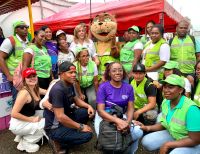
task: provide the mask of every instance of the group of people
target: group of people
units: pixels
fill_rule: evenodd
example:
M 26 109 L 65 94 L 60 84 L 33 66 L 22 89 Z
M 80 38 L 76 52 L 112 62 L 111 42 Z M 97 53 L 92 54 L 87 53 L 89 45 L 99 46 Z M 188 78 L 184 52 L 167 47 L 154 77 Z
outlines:
M 87 33 L 87 27 L 83 22 L 76 26 L 74 30 L 74 41 L 69 45 L 65 32 L 61 30 L 56 31 L 56 40 L 52 40 L 52 30 L 47 26 L 42 26 L 39 30 L 35 32 L 35 36 L 31 43 L 27 40 L 28 27 L 24 21 L 18 21 L 13 24 L 14 35 L 4 40 L 0 48 L 0 65 L 1 71 L 7 78 L 12 93 L 13 101 L 13 107 L 11 115 L 10 129 L 16 136 L 14 141 L 18 142 L 17 149 L 31 153 L 39 150 L 38 142 L 46 136 L 52 146 L 55 153 L 67 153 L 66 149 L 90 141 L 93 135 L 93 130 L 90 126 L 93 124 L 98 139 L 100 123 L 102 119 L 115 124 L 118 131 L 124 132 L 129 131 L 133 139 L 129 152 L 132 154 L 136 152 L 138 148 L 139 140 L 142 138 L 141 144 L 149 151 L 160 150 L 160 154 L 198 154 L 200 150 L 200 81 L 200 43 L 192 36 L 188 34 L 189 23 L 185 21 L 180 21 L 177 26 L 175 37 L 166 42 L 163 38 L 164 28 L 153 21 L 150 21 L 146 24 L 145 35 L 140 39 L 140 29 L 136 26 L 130 27 L 124 34 L 124 42 L 120 44 L 119 51 L 120 51 L 118 61 L 107 61 L 104 74 L 98 74 L 99 66 L 101 61 L 96 50 L 95 44 Z M 21 62 L 22 68 L 23 88 L 19 90 L 13 84 L 13 75 L 15 70 Z M 123 108 L 124 119 L 122 119 L 110 114 L 113 105 L 117 105 Z M 92 124 L 88 125 L 89 119 Z

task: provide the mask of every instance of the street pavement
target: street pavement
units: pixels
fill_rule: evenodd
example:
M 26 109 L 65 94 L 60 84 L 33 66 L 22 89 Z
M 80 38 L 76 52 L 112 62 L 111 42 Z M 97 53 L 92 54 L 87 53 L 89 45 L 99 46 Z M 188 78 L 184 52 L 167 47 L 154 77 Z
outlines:
M 26 154 L 26 152 L 21 152 L 15 147 L 17 147 L 17 143 L 13 141 L 15 137 L 9 130 L 3 130 L 5 131 L 0 131 L 0 154 Z M 71 150 L 70 148 L 69 154 L 102 154 L 94 148 L 96 143 L 96 141 L 95 134 L 93 138 L 90 142 L 89 142 L 85 144 L 79 146 L 73 147 Z M 34 154 L 52 154 L 52 151 L 48 143 L 46 142 L 40 147 L 40 150 Z M 143 148 L 139 147 L 137 154 L 157 154 L 155 153 L 146 152 Z

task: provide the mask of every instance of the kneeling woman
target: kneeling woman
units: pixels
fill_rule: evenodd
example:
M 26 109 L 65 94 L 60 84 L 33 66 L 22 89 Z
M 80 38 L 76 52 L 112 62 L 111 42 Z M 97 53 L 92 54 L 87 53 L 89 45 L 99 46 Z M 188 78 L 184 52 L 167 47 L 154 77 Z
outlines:
M 38 84 L 38 80 L 36 72 L 33 68 L 28 68 L 23 71 L 24 85 L 23 89 L 19 92 L 11 113 L 10 129 L 16 136 L 15 140 L 13 141 L 19 142 L 17 149 L 21 151 L 25 151 L 29 153 L 35 152 L 39 150 L 39 146 L 40 145 L 36 144 L 43 136 L 44 132 L 43 128 L 44 128 L 45 121 L 44 118 L 41 118 L 41 114 L 36 114 L 36 110 L 39 109 L 40 94 L 45 94 L 45 90 L 39 89 Z
M 134 94 L 132 86 L 127 83 L 121 81 L 126 78 L 126 74 L 125 71 L 120 63 L 114 62 L 109 64 L 106 68 L 105 74 L 104 74 L 106 81 L 100 85 L 97 95 L 97 109 L 98 113 L 96 113 L 95 122 L 95 130 L 98 137 L 99 131 L 99 125 L 102 120 L 103 119 L 107 121 L 115 123 L 119 131 L 126 131 L 130 128 L 130 124 L 133 118 L 134 109 L 133 106 L 134 98 Z M 142 138 L 143 132 L 138 128 L 140 127 L 131 127 L 130 131 L 132 137 L 134 141 L 131 148 L 131 154 L 132 154 L 137 150 L 138 146 L 138 141 L 141 136 Z M 113 103 L 123 108 L 124 112 L 124 117 L 126 117 L 126 120 L 123 120 L 117 117 L 110 114 L 109 115 L 109 111 Z
M 200 152 L 200 121 L 199 123 L 200 115 L 200 111 L 197 105 L 193 101 L 182 94 L 184 90 L 184 79 L 178 75 L 172 74 L 166 78 L 163 82 L 163 90 L 165 99 L 162 103 L 162 115 L 160 119 L 160 123 L 150 126 L 145 126 L 141 124 L 141 128 L 146 131 L 156 131 L 145 136 L 142 140 L 142 144 L 147 150 L 152 151 L 160 149 L 160 154 L 164 154 L 168 153 L 173 154 L 196 154 Z
M 81 94 L 83 93 L 82 92 L 85 94 L 88 100 L 88 102 L 95 110 L 96 108 L 96 94 L 98 87 L 98 72 L 96 64 L 91 60 L 89 58 L 89 53 L 87 48 L 82 47 L 78 48 L 77 49 L 76 62 L 73 64 L 75 65 L 77 69 L 77 78 L 78 84 L 77 89 L 80 89 L 81 87 L 81 92 L 77 92 L 83 96 L 79 97 L 82 99 L 85 99 L 85 96 Z

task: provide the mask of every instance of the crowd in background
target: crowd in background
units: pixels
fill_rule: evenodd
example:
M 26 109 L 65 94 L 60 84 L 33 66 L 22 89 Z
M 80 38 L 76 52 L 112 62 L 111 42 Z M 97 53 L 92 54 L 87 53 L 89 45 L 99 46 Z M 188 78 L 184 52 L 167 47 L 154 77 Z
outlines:
M 96 43 L 89 37 L 87 27 L 83 22 L 76 26 L 74 30 L 74 40 L 69 43 L 66 34 L 63 30 L 57 30 L 54 41 L 51 29 L 47 26 L 43 26 L 35 32 L 33 40 L 28 39 L 28 27 L 24 21 L 18 21 L 13 24 L 14 35 L 4 39 L 2 29 L 0 29 L 0 71 L 6 79 L 0 84 L 7 84 L 12 94 L 13 102 L 13 106 L 11 114 L 10 129 L 16 136 L 14 141 L 18 142 L 17 149 L 21 151 L 31 152 L 35 152 L 39 150 L 39 140 L 46 136 L 56 152 L 66 153 L 66 149 L 74 145 L 82 144 L 89 141 L 92 137 L 92 128 L 87 123 L 89 119 L 94 125 L 95 131 L 98 138 L 99 130 L 99 125 L 102 119 L 116 124 L 117 129 L 122 132 L 130 130 L 133 141 L 129 153 L 133 153 L 137 151 L 139 139 L 143 137 L 142 144 L 149 151 L 160 150 L 161 154 L 169 153 L 172 154 L 199 154 L 200 148 L 200 81 L 200 43 L 192 36 L 188 34 L 189 30 L 189 23 L 183 20 L 177 24 L 175 36 L 168 40 L 163 39 L 164 31 L 163 26 L 152 21 L 147 22 L 145 29 L 145 35 L 140 36 L 140 28 L 134 25 L 124 32 L 123 39 L 119 47 L 119 58 L 115 61 L 107 61 L 105 65 L 106 68 L 103 74 L 99 74 L 99 66 L 101 61 L 96 50 Z M 15 70 L 21 62 L 23 85 L 22 89 L 17 89 L 13 82 Z M 118 105 L 123 108 L 123 112 L 125 120 L 109 114 L 112 104 Z

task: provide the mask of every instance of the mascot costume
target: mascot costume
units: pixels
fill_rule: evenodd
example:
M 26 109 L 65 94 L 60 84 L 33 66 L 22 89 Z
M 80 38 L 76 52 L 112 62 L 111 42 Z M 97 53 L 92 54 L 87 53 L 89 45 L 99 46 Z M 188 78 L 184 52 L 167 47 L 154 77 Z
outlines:
M 106 63 L 108 63 L 118 61 L 119 55 L 119 49 L 116 44 L 116 40 L 117 24 L 116 19 L 111 15 L 107 13 L 101 13 L 94 18 L 92 23 L 91 26 L 91 32 L 96 39 L 97 40 L 96 45 L 96 49 L 100 63 L 98 68 L 99 74 L 99 79 L 102 79 L 102 77 L 105 71 L 105 67 Z

